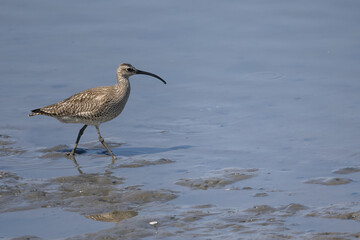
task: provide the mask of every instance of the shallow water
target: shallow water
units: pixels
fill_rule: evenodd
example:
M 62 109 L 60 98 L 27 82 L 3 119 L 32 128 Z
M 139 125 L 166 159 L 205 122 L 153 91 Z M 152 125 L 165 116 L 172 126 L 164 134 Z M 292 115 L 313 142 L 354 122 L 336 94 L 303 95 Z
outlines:
M 217 1 L 178 2 L 172 1 L 147 2 L 97 1 L 6 1 L 0 3 L 0 208 L 0 239 L 188 239 L 355 239 L 360 237 L 359 146 L 360 129 L 359 30 L 359 1 L 304 1 L 300 2 L 278 1 L 248 1 L 221 3 Z M 157 74 L 167 81 L 167 85 L 146 76 L 131 77 L 132 92 L 124 112 L 116 119 L 100 126 L 101 133 L 119 159 L 114 163 L 97 140 L 95 128 L 87 128 L 82 138 L 76 159 L 65 158 L 64 154 L 72 148 L 80 125 L 63 124 L 46 117 L 28 117 L 29 110 L 57 102 L 86 88 L 115 84 L 115 68 L 122 62 L 132 63 L 137 68 Z

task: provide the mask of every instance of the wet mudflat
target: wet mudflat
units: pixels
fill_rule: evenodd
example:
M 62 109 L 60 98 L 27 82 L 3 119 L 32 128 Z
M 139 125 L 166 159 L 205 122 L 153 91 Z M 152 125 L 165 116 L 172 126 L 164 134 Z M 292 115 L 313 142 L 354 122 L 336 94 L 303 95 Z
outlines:
M 103 173 L 86 173 L 87 168 L 81 166 L 78 160 L 65 158 L 63 153 L 69 149 L 65 146 L 57 146 L 38 150 L 36 154 L 40 160 L 60 161 L 74 171 L 70 176 L 43 178 L 28 178 L 22 177 L 13 172 L 1 171 L 0 224 L 8 228 L 2 228 L 2 238 L 25 239 L 151 239 L 217 238 L 258 239 L 264 238 L 275 239 L 351 239 L 360 238 L 358 227 L 360 223 L 360 203 L 350 196 L 351 201 L 341 202 L 331 201 L 327 204 L 315 204 L 315 201 L 323 196 L 314 194 L 314 201 L 303 197 L 305 189 L 296 191 L 284 183 L 289 189 L 274 188 L 263 182 L 268 182 L 272 173 L 259 169 L 229 168 L 207 171 L 201 176 L 187 172 L 183 170 L 169 167 L 178 163 L 169 159 L 145 160 L 140 157 L 123 157 L 112 165 L 111 158 L 96 144 L 87 143 L 88 149 L 79 151 L 78 159 L 98 159 L 102 152 Z M 347 167 L 335 170 L 337 177 L 309 179 L 298 183 L 308 185 L 314 184 L 325 185 L 321 192 L 334 191 L 335 197 L 337 189 L 325 189 L 353 183 L 340 175 L 355 173 L 357 169 Z M 169 172 L 179 176 L 172 178 L 171 174 L 163 176 L 149 173 L 146 181 L 140 179 L 151 169 L 158 172 L 155 168 L 167 168 Z M 9 151 L 6 147 L 2 155 L 18 158 L 27 151 Z M 132 180 L 122 177 L 127 174 L 116 174 L 117 171 L 125 172 L 133 168 Z M 143 170 L 137 176 L 134 170 Z M 88 154 L 93 151 L 98 154 Z M 162 185 L 157 186 L 156 181 Z
M 299 3 L 284 1 L 243 1 L 224 4 L 216 1 L 180 2 L 123 2 L 119 1 L 95 2 L 2 1 L 0 9 L 0 62 L 0 239 L 319 239 L 360 239 L 360 159 L 359 142 L 360 134 L 359 27 L 359 3 L 355 1 L 307 1 Z M 132 92 L 126 108 L 120 117 L 100 126 L 103 136 L 118 159 L 115 163 L 97 140 L 95 128 L 89 127 L 83 135 L 75 158 L 66 158 L 65 153 L 71 150 L 81 125 L 66 125 L 46 117 L 26 117 L 30 110 L 56 102 L 84 89 L 115 83 L 115 68 L 122 62 L 128 62 L 141 69 L 156 73 L 169 83 L 165 86 L 152 79 L 141 76 L 131 78 Z

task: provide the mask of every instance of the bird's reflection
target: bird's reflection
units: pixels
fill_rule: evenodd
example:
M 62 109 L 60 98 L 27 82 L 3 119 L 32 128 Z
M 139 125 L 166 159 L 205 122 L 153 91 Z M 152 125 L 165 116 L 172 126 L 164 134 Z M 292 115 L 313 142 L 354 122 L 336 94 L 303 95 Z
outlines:
M 93 157 L 94 156 L 104 155 L 109 156 L 105 151 L 101 151 L 95 146 L 91 146 L 87 149 L 81 148 L 77 148 L 75 156 L 66 152 L 70 151 L 66 145 L 61 145 L 53 147 L 47 149 L 41 150 L 44 154 L 40 157 L 53 158 L 60 158 L 64 156 L 68 159 L 72 160 L 77 170 L 80 174 L 83 174 L 82 167 L 77 161 L 76 156 L 81 156 L 88 155 Z M 170 147 L 166 148 L 148 147 L 121 147 L 113 148 L 113 151 L 118 158 L 125 157 L 131 157 L 139 155 L 150 154 L 164 153 L 165 152 L 188 149 L 194 147 L 187 145 L 180 145 L 178 146 Z M 109 165 L 109 169 L 121 167 L 125 166 L 115 166 L 117 160 L 113 158 Z M 147 165 L 147 163 L 140 163 L 143 164 Z M 123 144 L 117 144 L 120 146 Z M 137 161 L 135 164 L 139 164 Z M 160 164 L 159 162 L 155 164 Z
M 75 166 L 75 167 L 80 174 L 83 174 L 83 171 L 80 169 L 82 168 L 78 163 L 74 155 L 68 154 L 64 155 L 66 156 L 66 158 L 70 159 L 74 162 Z

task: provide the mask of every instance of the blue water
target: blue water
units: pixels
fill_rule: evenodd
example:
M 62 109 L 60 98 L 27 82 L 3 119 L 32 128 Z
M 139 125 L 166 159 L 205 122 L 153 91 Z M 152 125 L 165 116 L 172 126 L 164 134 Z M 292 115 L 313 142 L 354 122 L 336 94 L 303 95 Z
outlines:
M 360 112 L 360 29 L 358 25 L 360 18 L 358 1 L 231 1 L 225 2 L 213 1 L 32 1 L 4 0 L 0 4 L 0 134 L 7 134 L 15 141 L 14 148 L 23 149 L 26 153 L 0 157 L 0 170 L 13 172 L 26 179 L 46 179 L 62 176 L 77 175 L 78 171 L 71 160 L 63 158 L 55 159 L 41 158 L 40 150 L 63 144 L 72 147 L 81 125 L 66 125 L 46 117 L 27 117 L 28 111 L 62 100 L 75 93 L 91 87 L 115 84 L 115 69 L 122 62 L 130 63 L 139 69 L 155 73 L 167 81 L 167 85 L 146 76 L 131 77 L 132 92 L 124 112 L 116 119 L 100 126 L 104 140 L 125 144 L 112 150 L 123 162 L 138 159 L 156 160 L 164 157 L 177 162 L 171 164 L 128 169 L 121 168 L 113 170 L 115 175 L 124 177 L 129 185 L 141 184 L 150 189 L 166 188 L 179 191 L 179 197 L 170 203 L 180 206 L 207 204 L 242 210 L 257 204 L 280 205 L 295 202 L 311 207 L 323 207 L 338 203 L 359 202 L 359 172 L 345 176 L 354 180 L 350 184 L 335 186 L 304 184 L 306 180 L 319 177 L 340 177 L 331 171 L 342 167 L 359 166 Z M 259 168 L 258 177 L 234 184 L 235 187 L 250 187 L 270 192 L 269 197 L 253 198 L 254 192 L 213 190 L 195 191 L 174 184 L 179 178 L 198 178 L 224 168 Z M 81 154 L 76 158 L 83 172 L 95 173 L 107 171 L 111 162 L 110 157 L 97 157 Z M 96 130 L 88 127 L 79 144 L 96 143 Z M 80 234 L 92 231 L 90 227 L 75 233 Z M 325 220 L 319 229 L 327 229 Z M 9 237 L 19 236 L 15 230 Z M 74 235 L 70 230 L 63 237 Z M 41 228 L 36 228 L 41 237 Z

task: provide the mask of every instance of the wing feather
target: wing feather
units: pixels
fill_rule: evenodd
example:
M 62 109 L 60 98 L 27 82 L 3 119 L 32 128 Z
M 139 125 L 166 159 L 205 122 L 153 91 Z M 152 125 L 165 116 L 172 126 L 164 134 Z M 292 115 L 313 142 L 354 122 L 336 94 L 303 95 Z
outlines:
M 64 116 L 79 117 L 89 117 L 98 115 L 106 104 L 107 102 L 111 100 L 113 89 L 112 87 L 98 87 L 83 91 L 72 96 L 60 102 L 41 108 L 39 109 L 47 115 L 58 117 Z

